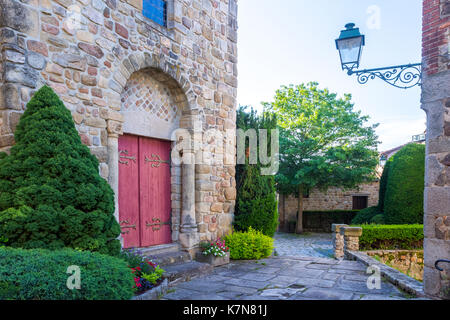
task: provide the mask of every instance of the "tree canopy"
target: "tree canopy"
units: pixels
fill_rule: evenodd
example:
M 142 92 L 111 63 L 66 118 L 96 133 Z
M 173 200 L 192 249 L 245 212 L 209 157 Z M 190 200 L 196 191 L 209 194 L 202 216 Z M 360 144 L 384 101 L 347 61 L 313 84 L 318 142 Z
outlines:
M 361 111 L 355 111 L 349 93 L 342 98 L 326 89 L 320 89 L 318 83 L 313 82 L 306 84 L 283 86 L 277 91 L 273 102 L 264 104 L 267 111 L 277 114 L 277 123 L 280 129 L 280 170 L 276 176 L 277 188 L 281 194 L 299 194 L 299 212 L 297 226 L 297 232 L 302 232 L 303 193 L 306 189 L 319 188 L 325 190 L 332 185 L 351 189 L 361 183 L 372 181 L 375 176 L 374 170 L 378 162 L 376 125 L 366 125 L 370 117 L 361 115 Z

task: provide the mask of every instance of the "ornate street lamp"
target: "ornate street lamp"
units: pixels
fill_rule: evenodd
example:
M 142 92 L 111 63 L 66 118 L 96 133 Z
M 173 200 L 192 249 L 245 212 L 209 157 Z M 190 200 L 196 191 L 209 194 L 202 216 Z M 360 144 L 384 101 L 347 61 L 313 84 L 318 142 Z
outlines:
M 421 63 L 395 66 L 381 68 L 358 70 L 360 63 L 363 46 L 365 45 L 365 36 L 360 33 L 359 28 L 355 28 L 355 23 L 348 23 L 345 27 L 346 29 L 341 31 L 340 37 L 336 41 L 336 46 L 340 54 L 341 64 L 343 71 L 347 70 L 348 75 L 357 75 L 359 84 L 365 84 L 370 80 L 378 78 L 386 82 L 395 87 L 405 89 L 421 85 L 422 72 Z

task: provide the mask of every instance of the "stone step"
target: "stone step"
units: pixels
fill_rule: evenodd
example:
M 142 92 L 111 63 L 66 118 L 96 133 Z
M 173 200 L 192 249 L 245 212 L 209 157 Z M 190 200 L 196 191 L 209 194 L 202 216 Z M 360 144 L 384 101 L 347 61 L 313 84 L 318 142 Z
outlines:
M 159 254 L 163 254 L 171 252 L 176 252 L 180 251 L 180 247 L 178 243 L 174 243 L 172 244 L 166 244 L 145 248 L 140 249 L 143 254 L 150 257 L 151 256 L 155 256 Z
M 178 252 L 167 252 L 149 256 L 154 262 L 162 266 L 167 266 L 175 264 L 185 263 L 191 261 L 191 258 L 188 252 L 180 251 L 176 251 Z
M 192 280 L 194 278 L 210 274 L 214 269 L 212 265 L 206 263 L 202 263 L 195 261 L 189 261 L 191 262 L 170 265 L 165 267 L 164 270 L 166 271 L 165 276 L 169 281 L 169 285 L 173 285 L 178 283 Z

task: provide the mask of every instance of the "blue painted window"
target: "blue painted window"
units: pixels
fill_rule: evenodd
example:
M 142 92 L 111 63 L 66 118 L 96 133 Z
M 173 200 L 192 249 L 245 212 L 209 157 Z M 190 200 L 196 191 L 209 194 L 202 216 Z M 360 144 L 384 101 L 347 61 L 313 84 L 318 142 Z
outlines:
M 166 27 L 167 15 L 167 2 L 163 0 L 143 0 L 143 15 L 148 18 L 161 25 L 162 26 Z

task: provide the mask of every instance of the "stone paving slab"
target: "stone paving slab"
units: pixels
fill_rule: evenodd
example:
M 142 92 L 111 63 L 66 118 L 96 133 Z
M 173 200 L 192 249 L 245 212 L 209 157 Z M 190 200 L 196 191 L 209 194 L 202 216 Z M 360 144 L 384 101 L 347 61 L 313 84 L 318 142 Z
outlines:
M 320 264 L 313 258 L 308 260 L 287 258 L 280 256 L 259 261 L 234 261 L 227 266 L 217 267 L 211 275 L 197 278 L 191 281 L 176 285 L 162 298 L 169 300 L 298 300 L 387 300 L 398 299 L 403 300 L 411 298 L 388 282 L 382 282 L 380 290 L 371 290 L 367 288 L 366 282 L 369 275 L 364 274 L 366 269 L 362 263 L 355 261 L 339 261 L 332 259 L 323 259 Z M 317 265 L 323 265 L 320 269 L 316 269 Z

